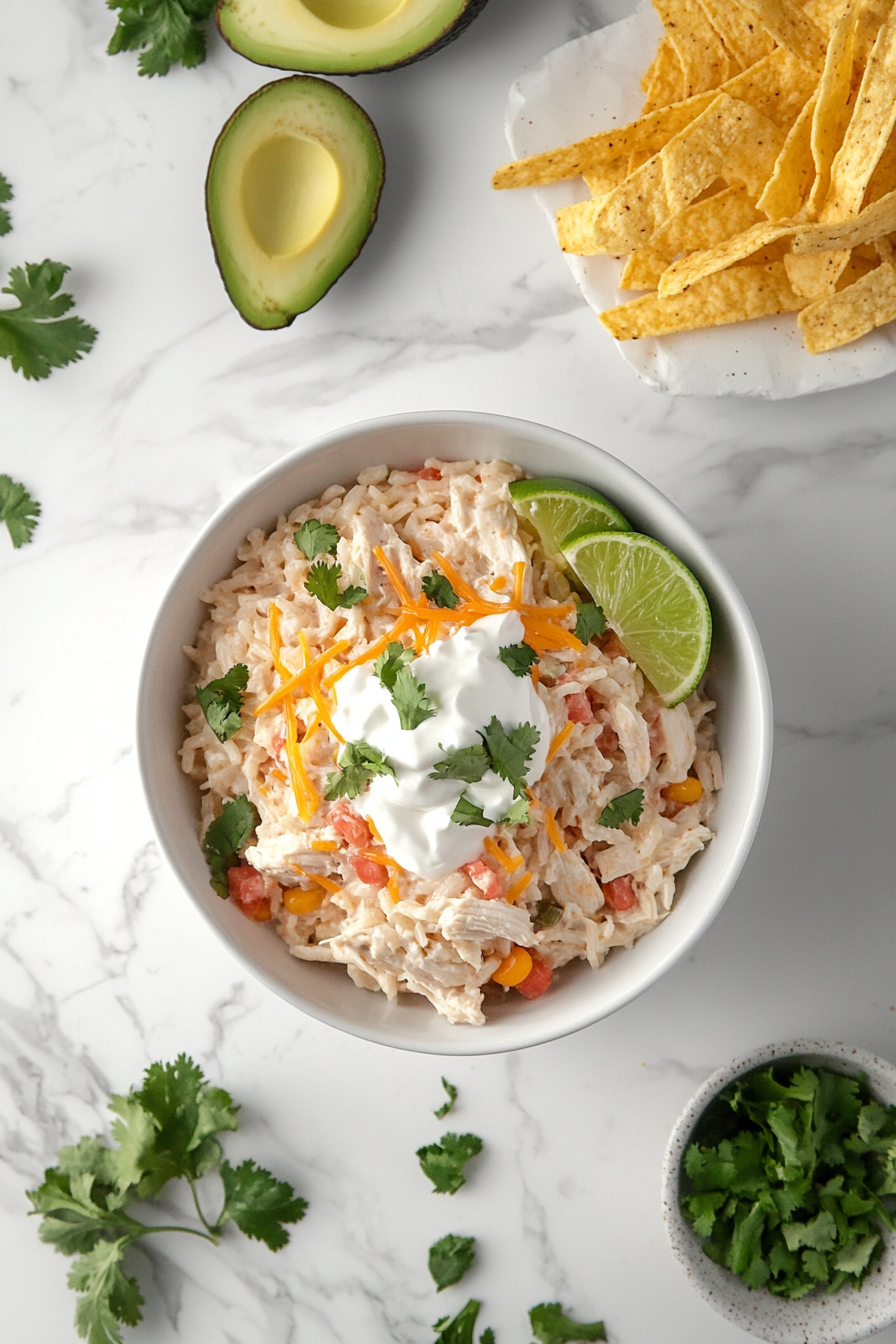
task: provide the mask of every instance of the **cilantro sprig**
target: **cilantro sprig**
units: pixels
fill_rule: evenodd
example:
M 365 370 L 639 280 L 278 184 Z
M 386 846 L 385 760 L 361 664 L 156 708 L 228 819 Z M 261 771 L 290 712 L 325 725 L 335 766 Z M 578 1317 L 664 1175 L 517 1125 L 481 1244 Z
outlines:
M 440 574 L 425 575 L 422 581 L 422 588 L 424 595 L 439 607 L 454 610 L 457 606 L 460 599 L 447 578 Z
M 439 1292 L 459 1282 L 472 1266 L 475 1260 L 475 1236 L 464 1237 L 449 1233 L 431 1246 L 428 1255 L 428 1268 Z
M 491 766 L 490 754 L 484 744 L 478 743 L 464 748 L 450 747 L 446 749 L 440 745 L 440 750 L 445 753 L 441 759 L 435 762 L 428 778 L 439 779 L 453 779 L 468 783 L 475 783 L 480 781 Z
M 636 788 L 626 793 L 618 796 L 604 807 L 598 820 L 598 825 L 613 829 L 619 829 L 625 821 L 636 825 L 639 821 L 643 811 L 644 799 L 644 789 Z
M 32 535 L 41 512 L 41 505 L 32 497 L 24 486 L 5 474 L 0 474 L 0 521 L 6 523 L 13 546 L 17 549 L 32 540 Z
M 213 733 L 222 742 L 226 742 L 236 734 L 242 725 L 241 713 L 243 702 L 243 692 L 248 684 L 249 672 L 247 664 L 235 664 L 222 678 L 211 681 L 204 687 L 196 687 L 197 700 Z
M 404 665 L 397 670 L 391 692 L 392 700 L 399 718 L 400 725 L 403 730 L 412 731 L 428 719 L 436 716 L 437 710 L 433 702 L 426 692 L 425 683 L 418 682 L 408 666 Z
M 596 636 L 603 634 L 606 628 L 606 619 L 602 608 L 593 603 L 580 603 L 577 608 L 575 629 L 574 630 L 575 635 L 583 644 L 587 644 Z
M 227 871 L 238 862 L 238 857 L 260 820 L 258 812 L 245 794 L 235 799 L 225 801 L 220 816 L 210 824 L 203 838 L 202 845 L 210 870 L 210 884 L 220 897 L 227 899 L 229 895 Z
M 522 643 L 515 645 L 503 646 L 499 648 L 499 658 L 509 669 L 516 676 L 521 678 L 529 675 L 532 667 L 539 659 L 539 654 L 526 643 Z
M 178 61 L 187 69 L 202 64 L 206 56 L 206 41 L 203 25 L 214 12 L 217 0 L 106 0 L 110 9 L 120 11 L 117 25 L 107 48 L 107 54 L 114 55 L 124 51 L 139 50 L 138 72 L 142 76 L 166 75 Z
M 471 1134 L 459 1135 L 448 1131 L 443 1137 L 441 1143 L 427 1145 L 416 1150 L 422 1171 L 432 1183 L 434 1192 L 454 1194 L 467 1182 L 464 1173 L 465 1164 L 482 1151 L 483 1141 L 478 1136 Z
M 405 649 L 399 641 L 392 641 L 387 647 L 384 653 L 373 662 L 373 671 L 385 689 L 393 691 L 399 673 L 402 667 L 407 666 L 416 656 L 413 648 Z
M 339 608 L 350 608 L 367 598 L 367 590 L 361 586 L 348 586 L 343 590 L 339 590 L 338 581 L 342 574 L 342 565 L 338 562 L 329 563 L 319 560 L 311 566 L 305 582 L 305 589 L 331 610 Z
M 480 733 L 490 757 L 492 769 L 502 778 L 512 784 L 516 796 L 520 797 L 525 793 L 526 781 L 525 777 L 527 766 L 540 739 L 540 732 L 527 721 L 506 731 L 497 716 L 493 716 L 489 723 Z
M 698 1123 L 697 1139 L 685 1153 L 681 1200 L 683 1214 L 703 1240 L 704 1253 L 742 1278 L 750 1287 L 797 1300 L 819 1286 L 831 1294 L 848 1282 L 859 1288 L 883 1253 L 882 1225 L 892 1230 L 895 1222 L 883 1201 L 896 1193 L 896 1107 L 879 1105 L 872 1097 L 866 1082 L 821 1068 L 775 1065 L 740 1078 L 721 1092 Z
M 490 769 L 514 786 L 515 799 L 509 810 L 497 821 L 501 824 L 514 825 L 528 824 L 529 808 L 525 796 L 526 781 L 525 773 L 535 747 L 540 739 L 539 731 L 529 723 L 519 724 L 509 730 L 505 729 L 494 715 L 489 724 L 478 732 L 482 743 L 463 748 L 439 748 L 446 754 L 434 764 L 429 779 L 455 779 L 467 783 L 478 783 Z M 457 824 L 490 826 L 495 823 L 485 815 L 483 808 L 462 793 L 452 813 L 451 820 Z
M 217 1135 L 238 1129 L 238 1107 L 226 1090 L 212 1086 L 192 1059 L 183 1054 L 171 1063 L 153 1063 L 145 1072 L 141 1088 L 111 1098 L 113 1147 L 90 1135 L 59 1153 L 56 1166 L 45 1170 L 43 1183 L 27 1195 L 41 1221 L 39 1236 L 63 1254 L 77 1256 L 67 1282 L 79 1294 L 74 1321 L 79 1334 L 94 1344 L 121 1344 L 121 1325 L 138 1325 L 144 1300 L 137 1279 L 123 1272 L 127 1249 L 148 1235 L 181 1231 L 218 1245 L 227 1222 L 276 1251 L 290 1240 L 286 1227 L 303 1219 L 308 1205 L 289 1185 L 249 1159 L 234 1167 L 225 1159 Z M 188 1181 L 201 1227 L 146 1225 L 128 1212 L 136 1202 L 153 1200 L 174 1178 Z M 225 1196 L 217 1220 L 209 1221 L 200 1205 L 198 1181 L 217 1169 Z
M 13 198 L 13 191 L 11 185 L 2 173 L 0 173 L 0 237 L 10 232 L 12 226 L 9 211 L 2 207 Z
M 338 543 L 339 535 L 335 525 L 328 523 L 324 523 L 317 519 L 310 518 L 293 534 L 296 546 L 308 560 L 314 560 L 318 555 L 335 553 Z
M 441 1077 L 441 1084 L 446 1094 L 447 1100 L 438 1108 L 433 1113 L 437 1119 L 444 1119 L 453 1109 L 456 1103 L 458 1095 L 458 1088 L 443 1077 Z
M 563 1312 L 560 1302 L 538 1304 L 529 1311 L 530 1326 L 535 1339 L 540 1344 L 570 1344 L 574 1341 L 605 1341 L 607 1337 L 603 1321 L 588 1323 L 575 1322 Z
M 364 742 L 348 742 L 339 759 L 340 772 L 329 773 L 323 797 L 328 801 L 334 801 L 342 797 L 353 799 L 365 790 L 376 775 L 396 777 L 394 768 L 380 750 Z
M 47 259 L 40 263 L 26 263 L 24 267 L 14 267 L 9 271 L 8 283 L 0 292 L 18 299 L 18 307 L 0 309 L 0 358 L 9 358 L 13 368 L 27 379 L 39 380 L 48 377 L 52 369 L 62 367 L 78 360 L 92 348 L 97 336 L 97 331 L 77 316 L 63 317 L 75 304 L 71 295 L 59 292 L 63 278 L 70 268 L 61 263 Z
M 474 1344 L 474 1330 L 481 1304 L 478 1300 L 470 1299 L 453 1318 L 447 1316 L 443 1317 L 434 1324 L 433 1329 L 438 1332 L 435 1344 Z M 480 1335 L 479 1344 L 494 1344 L 494 1332 L 490 1326 Z

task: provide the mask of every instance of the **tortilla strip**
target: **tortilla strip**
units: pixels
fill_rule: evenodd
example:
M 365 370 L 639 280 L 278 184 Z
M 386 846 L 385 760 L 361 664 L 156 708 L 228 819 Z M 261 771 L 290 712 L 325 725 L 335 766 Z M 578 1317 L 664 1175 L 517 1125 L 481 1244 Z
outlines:
M 817 97 L 811 132 L 811 146 L 816 176 L 808 204 L 809 218 L 817 218 L 830 186 L 831 167 L 852 114 L 851 83 L 855 31 L 862 0 L 850 0 L 831 34 Z
M 800 310 L 804 301 L 794 294 L 781 261 L 764 266 L 736 267 L 697 283 L 685 293 L 666 299 L 650 294 L 599 314 L 600 320 L 616 339 L 623 340 L 652 335 L 656 336 L 747 320 L 766 315 Z
M 774 171 L 765 186 L 756 206 L 772 220 L 790 219 L 800 211 L 816 172 L 811 143 L 813 119 L 817 96 L 813 95 L 806 104 L 789 132 L 775 165 Z
M 719 34 L 728 50 L 742 69 L 746 69 L 768 54 L 774 46 L 774 39 L 752 15 L 730 0 L 701 0 L 702 6 L 713 26 Z
M 797 226 L 791 223 L 783 224 L 768 221 L 759 223 L 710 249 L 692 254 L 672 263 L 659 282 L 658 295 L 663 298 L 677 295 L 706 277 L 722 271 L 793 232 Z
M 858 339 L 872 330 L 896 319 L 896 267 L 889 260 L 884 262 L 848 287 L 807 307 L 800 313 L 799 320 L 806 348 L 811 353 L 819 353 L 836 348 Z
M 793 236 L 792 250 L 795 255 L 806 255 L 832 248 L 852 248 L 875 240 L 884 235 L 896 230 L 896 189 L 870 205 L 853 218 L 837 223 L 828 225 L 820 224 L 801 227 Z
M 709 107 L 719 92 L 743 100 L 784 130 L 789 129 L 817 84 L 817 73 L 782 48 L 777 48 L 768 56 L 732 79 L 717 92 L 706 92 L 646 115 L 624 127 L 595 134 L 573 144 L 556 148 L 506 164 L 494 173 L 492 185 L 496 189 L 543 185 L 581 175 L 634 150 L 642 150 L 654 154 Z
M 632 290 L 655 291 L 660 278 L 668 267 L 671 259 L 665 252 L 656 249 L 649 244 L 635 250 L 629 255 L 617 284 L 620 290 Z
M 776 41 L 806 63 L 821 65 L 825 54 L 825 38 L 821 31 L 793 0 L 736 0 L 741 6 L 757 15 L 763 25 Z
M 656 231 L 651 240 L 651 247 L 667 254 L 670 261 L 680 252 L 713 247 L 758 222 L 762 221 L 762 217 L 745 187 L 731 187 L 703 200 L 696 201 L 668 221 Z
M 687 95 L 717 89 L 730 79 L 735 70 L 716 31 L 698 0 L 652 0 L 653 6 L 663 23 L 669 41 L 677 53 L 684 75 Z
M 644 88 L 646 97 L 641 116 L 683 100 L 688 96 L 689 90 L 680 59 L 675 48 L 667 36 L 661 40 L 656 58 L 649 70 L 651 77 Z
M 866 189 L 896 122 L 896 13 L 893 13 L 880 30 L 867 64 L 856 99 L 855 108 L 832 166 L 830 187 L 820 217 L 823 222 L 831 222 L 859 212 Z
M 606 194 L 626 178 L 628 174 L 628 155 L 608 164 L 597 167 L 583 175 L 586 183 L 594 198 Z

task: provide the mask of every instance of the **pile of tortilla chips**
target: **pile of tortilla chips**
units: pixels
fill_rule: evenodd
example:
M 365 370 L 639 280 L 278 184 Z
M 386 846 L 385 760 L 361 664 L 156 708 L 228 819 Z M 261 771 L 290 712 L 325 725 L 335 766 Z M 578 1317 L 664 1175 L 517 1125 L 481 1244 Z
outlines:
M 496 188 L 532 186 L 583 176 L 592 198 L 556 211 L 560 249 L 573 254 L 627 256 L 619 288 L 651 292 L 601 313 L 601 321 L 618 340 L 655 336 L 795 311 L 807 350 L 815 354 L 849 343 L 896 317 L 896 0 L 652 0 L 665 28 L 656 56 L 641 81 L 647 99 L 641 117 L 629 125 L 508 164 L 492 180 Z

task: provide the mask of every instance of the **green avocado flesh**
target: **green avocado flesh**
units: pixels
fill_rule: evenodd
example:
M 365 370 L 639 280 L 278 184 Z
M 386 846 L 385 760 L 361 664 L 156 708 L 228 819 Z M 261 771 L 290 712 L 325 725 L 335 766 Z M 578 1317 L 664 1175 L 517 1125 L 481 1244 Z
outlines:
M 279 68 L 335 74 L 347 74 L 393 68 L 414 61 L 436 50 L 459 35 L 484 7 L 488 0 L 219 0 L 216 17 L 222 36 L 238 52 L 254 62 Z
M 265 329 L 282 327 L 318 302 L 359 253 L 375 221 L 384 174 L 383 152 L 373 125 L 353 99 L 332 84 L 309 76 L 295 76 L 266 85 L 240 105 L 225 125 L 213 150 L 206 185 L 207 215 L 216 257 L 229 297 L 248 324 Z

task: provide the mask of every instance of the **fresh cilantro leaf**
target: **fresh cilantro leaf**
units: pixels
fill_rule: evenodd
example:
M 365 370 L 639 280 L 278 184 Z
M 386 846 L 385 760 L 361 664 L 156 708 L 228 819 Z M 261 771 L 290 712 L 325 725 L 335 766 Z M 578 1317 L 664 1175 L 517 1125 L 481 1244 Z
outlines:
M 211 681 L 204 687 L 196 687 L 197 699 L 208 723 L 217 738 L 223 743 L 233 737 L 242 725 L 241 712 L 243 701 L 242 692 L 248 684 L 249 672 L 247 665 L 238 662 L 222 678 Z
M 172 1178 L 183 1177 L 194 1181 L 220 1164 L 222 1154 L 215 1134 L 238 1128 L 237 1110 L 228 1094 L 222 1089 L 211 1087 L 193 1060 L 182 1053 L 172 1064 L 152 1064 L 146 1071 L 142 1088 L 130 1094 L 129 1100 L 137 1103 L 152 1120 L 155 1131 L 154 1143 L 143 1157 L 145 1172 L 137 1191 L 140 1195 L 155 1194 Z M 113 1125 L 113 1134 L 119 1138 L 119 1133 Z
M 598 825 L 618 830 L 625 821 L 637 825 L 643 811 L 644 793 L 643 788 L 636 788 L 614 799 L 603 808 L 598 821 Z
M 340 535 L 334 525 L 312 518 L 305 521 L 294 534 L 295 544 L 308 560 L 313 560 L 319 555 L 335 553 Z
M 454 1318 L 444 1317 L 437 1321 L 433 1328 L 439 1332 L 433 1344 L 474 1344 L 474 1329 L 481 1304 L 478 1300 L 470 1299 Z
M 491 820 L 485 816 L 484 811 L 463 793 L 459 799 L 451 815 L 450 821 L 460 825 L 478 825 L 486 827 L 493 825 Z
M 35 1213 L 43 1215 L 39 1237 L 65 1254 L 87 1253 L 100 1241 L 113 1238 L 127 1231 L 129 1219 L 116 1208 L 107 1209 L 106 1198 L 111 1192 L 110 1186 L 101 1184 L 92 1170 L 69 1174 L 57 1168 L 50 1168 L 45 1173 L 44 1181 L 38 1189 L 27 1192 Z
M 443 1077 L 441 1079 L 442 1086 L 447 1096 L 447 1100 L 437 1109 L 434 1112 L 435 1117 L 441 1120 L 445 1118 L 452 1110 L 456 1102 L 458 1094 L 458 1090 L 456 1086 L 452 1084 Z
M 428 1255 L 428 1269 L 439 1291 L 458 1282 L 474 1264 L 476 1237 L 464 1237 L 449 1233 L 430 1247 Z
M 575 635 L 583 644 L 588 644 L 594 636 L 603 634 L 606 628 L 606 620 L 602 608 L 590 602 L 578 604 L 576 616 Z
M 440 743 L 440 750 L 446 754 L 435 763 L 428 777 L 434 779 L 453 779 L 468 783 L 479 782 L 490 767 L 490 759 L 486 748 L 481 744 L 460 748 L 450 747 L 446 750 Z
M 435 716 L 437 711 L 427 694 L 425 685 L 417 681 L 410 669 L 403 665 L 397 672 L 391 692 L 392 700 L 398 715 L 401 728 L 411 732 L 428 719 Z
M 24 486 L 5 474 L 0 474 L 0 521 L 6 523 L 14 548 L 19 548 L 30 541 L 41 510 L 40 504 L 32 498 Z
M 530 819 L 529 804 L 526 797 L 517 797 L 506 813 L 500 819 L 500 823 L 506 825 L 524 825 L 529 823 Z
M 373 777 L 378 775 L 396 777 L 394 769 L 381 751 L 363 742 L 351 742 L 346 745 L 339 759 L 340 773 L 329 773 L 323 797 L 328 801 L 334 801 L 340 797 L 355 798 L 366 789 Z
M 406 649 L 397 641 L 393 641 L 387 647 L 386 651 L 374 661 L 373 670 L 383 687 L 391 692 L 394 688 L 399 671 L 416 657 L 413 648 Z
M 533 927 L 537 932 L 555 926 L 562 917 L 563 912 L 560 906 L 548 899 L 543 899 L 537 903 L 533 918 Z
M 337 562 L 328 563 L 321 561 L 312 565 L 305 583 L 306 590 L 331 610 L 339 608 L 350 608 L 367 598 L 367 590 L 360 586 L 350 586 L 340 592 L 338 585 L 338 581 L 342 573 L 342 566 Z
M 13 193 L 12 188 L 8 181 L 2 173 L 0 173 L 0 236 L 7 234 L 11 229 L 12 226 L 9 212 L 5 209 L 1 205 L 12 199 Z
M 226 1159 L 222 1164 L 220 1170 L 225 1192 L 225 1202 L 215 1230 L 231 1219 L 249 1237 L 263 1241 L 272 1250 L 276 1251 L 289 1242 L 289 1235 L 283 1225 L 296 1223 L 304 1217 L 308 1201 L 296 1196 L 290 1184 L 275 1179 L 269 1172 L 248 1159 L 235 1168 Z
M 516 645 L 502 646 L 499 650 L 499 658 L 515 676 L 523 678 L 529 675 L 533 664 L 539 660 L 539 654 L 524 642 Z
M 530 1324 L 532 1332 L 539 1344 L 567 1344 L 572 1341 L 591 1341 L 606 1340 L 607 1336 L 603 1322 L 595 1322 L 588 1324 L 576 1322 L 565 1315 L 560 1303 L 541 1303 L 529 1311 Z
M 463 1168 L 467 1162 L 482 1151 L 483 1145 L 481 1138 L 472 1134 L 459 1135 L 449 1132 L 444 1135 L 441 1143 L 428 1145 L 416 1150 L 421 1168 L 433 1184 L 434 1192 L 454 1194 L 466 1183 Z
M 260 820 L 258 812 L 245 794 L 236 799 L 225 802 L 220 816 L 210 824 L 201 843 L 210 869 L 210 886 L 225 900 L 229 895 L 227 870 L 236 863 L 239 853 L 245 846 Z
M 121 1344 L 120 1324 L 137 1325 L 141 1318 L 140 1308 L 144 1302 L 136 1279 L 124 1275 L 121 1265 L 128 1237 L 115 1241 L 102 1241 L 74 1263 L 68 1277 L 68 1285 L 80 1294 L 75 1311 L 75 1324 L 79 1335 L 89 1340 L 89 1344 Z
M 10 359 L 14 370 L 21 371 L 26 379 L 45 379 L 52 370 L 78 360 L 93 346 L 98 332 L 78 317 L 61 317 L 73 307 L 74 301 L 70 295 L 58 292 L 68 266 L 47 259 L 40 263 L 11 268 L 8 283 L 0 292 L 11 295 L 20 301 L 18 307 L 0 309 L 0 357 Z
M 492 767 L 499 776 L 512 784 L 517 797 L 524 794 L 526 785 L 525 774 L 528 763 L 540 738 L 540 734 L 534 726 L 526 722 L 506 731 L 495 715 L 480 733 L 491 758 Z
M 479 1344 L 495 1344 L 495 1337 L 493 1327 L 487 1327 L 480 1337 Z
M 423 577 L 422 586 L 424 595 L 440 607 L 454 610 L 458 606 L 459 599 L 448 579 L 440 574 L 431 574 Z
M 146 76 L 165 75 L 177 61 L 188 68 L 202 64 L 206 55 L 206 41 L 202 25 L 213 13 L 217 0 L 107 0 L 108 8 L 120 11 L 117 26 L 107 47 L 107 53 L 113 55 L 128 50 L 141 50 L 138 66 L 139 73 Z

